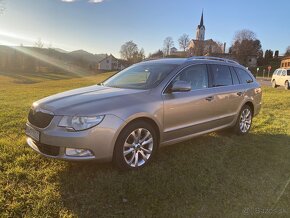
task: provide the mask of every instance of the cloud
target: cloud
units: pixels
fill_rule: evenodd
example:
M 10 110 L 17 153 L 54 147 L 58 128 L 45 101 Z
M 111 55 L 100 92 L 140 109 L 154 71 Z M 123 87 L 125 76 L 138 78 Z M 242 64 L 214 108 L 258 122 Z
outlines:
M 104 1 L 105 0 L 89 0 L 89 3 L 100 3 Z
M 87 2 L 96 4 L 104 2 L 106 0 L 87 0 Z M 70 3 L 78 1 L 79 0 L 60 0 L 63 2 Z
M 67 3 L 71 2 L 75 2 L 77 0 L 60 0 L 63 2 L 69 2 Z

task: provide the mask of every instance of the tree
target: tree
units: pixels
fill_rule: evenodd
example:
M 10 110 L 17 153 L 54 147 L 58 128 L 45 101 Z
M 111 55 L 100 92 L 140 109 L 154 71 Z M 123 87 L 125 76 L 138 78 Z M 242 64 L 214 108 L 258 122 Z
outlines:
M 132 65 L 134 63 L 137 63 L 145 59 L 145 52 L 143 48 L 141 49 L 140 50 L 140 51 L 135 52 L 133 56 L 133 59 L 132 60 L 128 60 L 131 61 Z
M 135 44 L 132 40 L 127 42 L 121 46 L 120 53 L 121 57 L 129 62 L 129 64 L 133 64 L 142 61 L 145 57 L 145 53 L 143 48 L 139 51 L 137 44 Z
M 278 58 L 279 56 L 279 50 L 276 50 L 274 56 L 274 58 Z
M 163 44 L 164 53 L 165 55 L 169 55 L 170 53 L 171 48 L 174 47 L 174 43 L 172 37 L 166 37 Z
M 253 31 L 246 29 L 242 29 L 244 30 L 237 31 L 234 37 L 234 41 L 242 42 L 244 40 L 256 40 L 256 35 Z
M 158 51 L 154 52 L 154 53 L 149 55 L 149 58 L 162 58 L 164 55 L 163 51 L 159 49 Z
M 134 55 L 137 51 L 138 53 L 138 48 L 137 44 L 135 44 L 132 40 L 127 42 L 121 46 L 120 53 L 122 58 L 128 61 L 133 58 Z
M 38 38 L 38 39 L 34 44 L 36 48 L 43 48 L 44 47 L 44 43 L 42 42 L 41 38 Z
M 247 63 L 247 57 L 253 55 L 258 57 L 261 53 L 262 52 L 262 48 L 260 40 L 257 39 L 255 33 L 249 30 L 241 30 L 235 34 L 232 46 L 231 45 L 230 51 L 241 64 L 246 65 Z
M 264 64 L 268 65 L 273 58 L 273 51 L 271 50 L 266 50 L 265 53 L 264 60 Z
M 285 56 L 289 56 L 290 54 L 290 46 L 288 46 L 284 55 Z
M 187 47 L 188 48 L 190 41 L 189 35 L 185 34 L 183 34 L 178 40 L 180 48 L 181 49 L 183 49 L 183 51 L 186 51 Z

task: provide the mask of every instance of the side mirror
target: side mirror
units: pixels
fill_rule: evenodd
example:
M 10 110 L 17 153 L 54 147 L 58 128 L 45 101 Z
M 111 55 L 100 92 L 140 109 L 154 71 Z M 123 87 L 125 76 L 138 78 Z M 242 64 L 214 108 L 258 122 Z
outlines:
M 172 85 L 171 89 L 169 90 L 172 92 L 186 92 L 191 91 L 191 84 L 189 82 L 180 80 L 179 81 L 175 81 Z

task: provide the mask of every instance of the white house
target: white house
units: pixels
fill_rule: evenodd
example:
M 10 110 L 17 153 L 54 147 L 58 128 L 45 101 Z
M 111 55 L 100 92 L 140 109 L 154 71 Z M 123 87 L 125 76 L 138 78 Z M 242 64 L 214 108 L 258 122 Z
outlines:
M 116 58 L 111 54 L 105 58 L 98 63 L 98 70 L 110 71 L 115 70 L 121 70 L 125 68 L 124 63 L 123 65 L 123 60 L 120 60 Z

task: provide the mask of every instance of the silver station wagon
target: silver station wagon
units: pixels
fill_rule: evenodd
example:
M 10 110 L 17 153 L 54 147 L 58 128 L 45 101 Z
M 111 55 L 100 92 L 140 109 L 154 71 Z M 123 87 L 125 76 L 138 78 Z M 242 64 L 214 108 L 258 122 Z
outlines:
M 252 124 L 252 118 L 260 112 L 262 92 L 259 84 L 246 68 L 231 60 L 209 57 L 193 57 L 186 59 L 164 59 L 145 61 L 134 65 L 116 74 L 100 84 L 73 90 L 47 97 L 38 101 L 34 102 L 28 116 L 26 131 L 28 145 L 37 152 L 47 157 L 69 160 L 98 160 L 113 161 L 120 169 L 138 169 L 150 163 L 159 146 L 173 144 L 190 139 L 196 136 L 218 130 L 227 128 L 240 135 L 248 133 Z

